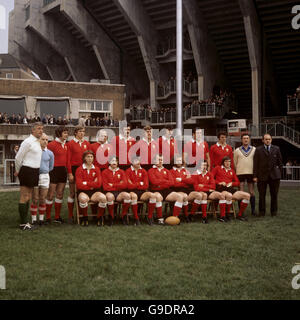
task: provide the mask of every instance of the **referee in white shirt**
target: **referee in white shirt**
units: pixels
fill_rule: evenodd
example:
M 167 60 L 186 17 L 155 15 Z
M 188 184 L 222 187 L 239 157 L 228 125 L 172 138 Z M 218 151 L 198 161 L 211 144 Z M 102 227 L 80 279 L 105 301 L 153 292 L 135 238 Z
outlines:
M 40 143 L 40 139 L 43 133 L 43 123 L 39 122 L 35 122 L 33 126 L 31 135 L 23 141 L 18 152 L 16 156 L 16 162 L 15 166 L 16 170 L 15 175 L 19 178 L 20 184 L 20 192 L 19 211 L 21 223 L 20 224 L 20 228 L 23 230 L 32 230 L 32 226 L 28 222 L 28 215 L 29 203 L 34 187 L 38 187 L 39 177 L 39 170 L 41 162 L 42 153 L 42 149 Z

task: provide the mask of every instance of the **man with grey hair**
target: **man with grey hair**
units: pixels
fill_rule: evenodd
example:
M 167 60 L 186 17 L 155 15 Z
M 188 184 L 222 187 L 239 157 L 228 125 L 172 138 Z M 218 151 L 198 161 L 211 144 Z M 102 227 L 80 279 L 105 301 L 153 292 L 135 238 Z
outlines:
M 20 198 L 19 203 L 20 225 L 21 230 L 31 230 L 33 229 L 32 225 L 28 221 L 28 215 L 29 203 L 34 187 L 37 187 L 39 182 L 39 171 L 41 162 L 42 154 L 42 149 L 40 143 L 40 139 L 43 133 L 43 123 L 39 122 L 35 122 L 33 126 L 31 135 L 23 141 L 18 152 L 16 156 L 16 169 L 15 176 L 19 178 L 20 184 Z

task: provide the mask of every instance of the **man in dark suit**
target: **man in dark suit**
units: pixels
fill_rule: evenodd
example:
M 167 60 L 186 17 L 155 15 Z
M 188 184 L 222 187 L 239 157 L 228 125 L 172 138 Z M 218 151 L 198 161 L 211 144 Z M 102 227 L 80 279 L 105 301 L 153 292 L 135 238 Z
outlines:
M 281 169 L 283 165 L 281 153 L 279 147 L 272 145 L 272 137 L 268 134 L 263 135 L 263 145 L 257 148 L 254 157 L 254 168 L 253 172 L 254 176 L 254 182 L 257 182 L 257 185 L 259 193 L 259 216 L 265 216 L 266 207 L 265 200 L 266 195 L 267 185 L 269 185 L 271 198 L 271 215 L 276 216 L 278 208 L 277 200 L 280 183 L 281 175 Z

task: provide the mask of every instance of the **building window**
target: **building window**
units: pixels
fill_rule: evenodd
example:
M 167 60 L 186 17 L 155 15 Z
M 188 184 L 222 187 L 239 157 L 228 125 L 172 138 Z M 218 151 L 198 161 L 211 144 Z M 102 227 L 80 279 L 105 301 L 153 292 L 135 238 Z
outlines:
M 0 166 L 3 166 L 4 164 L 5 149 L 3 144 L 0 144 Z
M 13 73 L 6 73 L 6 78 L 11 79 L 13 78 Z
M 23 117 L 25 113 L 25 99 L 1 99 L 0 97 L 0 111 L 2 114 L 6 113 L 8 117 L 13 115 L 13 114 L 17 115 L 19 114 Z
M 112 106 L 113 102 L 111 101 L 92 100 L 80 100 L 80 112 L 90 112 L 97 113 L 95 112 L 103 113 L 103 112 L 107 113 L 111 113 L 112 111 Z
M 49 116 L 53 115 L 54 118 L 57 119 L 60 117 L 62 118 L 66 117 L 69 118 L 70 112 L 69 101 L 67 100 L 38 100 L 37 103 L 36 109 L 36 113 L 41 119 L 41 120 L 48 115 Z

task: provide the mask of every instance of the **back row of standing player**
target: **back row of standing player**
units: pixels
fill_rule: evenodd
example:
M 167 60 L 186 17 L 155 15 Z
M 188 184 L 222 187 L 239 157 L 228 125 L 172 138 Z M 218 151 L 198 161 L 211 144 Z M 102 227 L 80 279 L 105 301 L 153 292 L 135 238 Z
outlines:
M 99 130 L 97 137 L 97 142 L 92 144 L 84 140 L 85 130 L 81 127 L 76 127 L 74 134 L 74 139 L 67 143 L 68 131 L 64 128 L 56 129 L 56 139 L 47 146 L 54 154 L 55 161 L 53 170 L 50 174 L 50 186 L 46 202 L 46 217 L 49 222 L 51 215 L 51 210 L 54 198 L 55 216 L 55 222 L 62 222 L 60 215 L 65 184 L 69 179 L 70 189 L 68 204 L 69 220 L 73 221 L 76 171 L 84 175 L 85 170 L 77 170 L 80 166 L 84 169 L 90 168 L 93 175 L 97 174 L 94 170 L 97 166 L 102 172 L 102 180 L 115 179 L 114 176 L 122 178 L 123 169 L 115 175 L 115 171 L 119 170 L 118 163 L 103 161 L 102 154 L 106 159 L 115 154 L 124 164 L 119 167 L 127 170 L 127 177 L 131 170 L 137 174 L 141 163 L 151 178 L 168 175 L 168 170 L 163 167 L 163 163 L 168 163 L 178 152 L 176 141 L 172 138 L 172 128 L 167 129 L 166 134 L 157 140 L 153 140 L 151 127 L 144 127 L 145 136 L 137 142 L 130 135 L 130 126 L 123 129 L 123 133 L 113 138 L 109 144 L 106 130 Z M 216 178 L 217 186 L 217 192 L 212 187 L 205 190 L 210 199 L 220 199 L 221 218 L 225 217 L 223 208 L 231 207 L 232 194 L 226 194 L 225 189 L 234 192 L 231 188 L 240 185 L 242 193 L 245 180 L 250 187 L 252 213 L 255 209 L 255 201 L 253 189 L 253 156 L 255 148 L 249 145 L 249 136 L 243 137 L 243 145 L 233 153 L 232 148 L 226 142 L 226 134 L 221 132 L 218 136 L 218 142 L 209 149 L 207 142 L 203 141 L 202 129 L 193 129 L 193 139 L 184 145 L 184 152 L 190 164 L 197 163 L 201 160 L 205 160 L 206 164 L 199 170 L 198 175 L 210 179 Z M 182 175 L 189 179 L 189 174 L 179 159 L 172 170 L 174 184 L 178 183 L 176 191 L 176 185 L 163 187 L 152 187 L 152 191 L 145 195 L 143 200 L 148 200 L 148 212 L 149 224 L 151 224 L 153 211 L 156 207 L 158 219 L 161 219 L 161 200 L 168 200 L 175 203 L 174 210 L 180 211 L 182 207 L 186 216 L 190 216 L 187 211 L 188 201 L 193 201 L 192 214 L 201 203 L 202 210 L 206 211 L 207 198 L 204 194 L 200 196 L 195 185 L 193 190 L 188 188 L 188 183 L 184 183 Z M 115 200 L 123 202 L 122 217 L 126 217 L 130 202 L 137 221 L 135 204 L 142 194 L 138 192 L 119 192 L 122 188 L 110 186 L 106 183 L 107 190 L 110 194 L 105 199 L 99 195 L 99 208 L 93 206 L 94 213 L 101 211 L 101 218 L 107 204 L 111 219 L 113 219 L 112 205 Z M 88 186 L 81 185 L 81 187 L 77 184 L 77 188 L 81 189 L 83 195 L 79 197 L 80 203 L 80 209 L 86 216 L 87 204 L 87 199 L 84 195 L 91 194 Z M 130 154 L 135 154 L 135 150 L 139 150 L 140 163 L 138 161 L 130 167 Z M 248 194 L 244 193 L 235 195 L 240 200 L 248 201 Z M 91 161 L 85 151 L 93 151 L 93 164 L 89 163 Z M 154 156 L 162 153 L 162 157 L 156 157 L 153 169 L 151 164 Z M 233 169 L 236 162 L 238 179 Z M 164 194 L 171 186 L 173 193 Z M 147 190 L 149 186 L 144 186 L 140 191 Z M 244 161 L 242 165 L 239 165 L 240 159 Z M 218 194 L 218 190 L 222 192 L 222 197 Z M 209 171 L 214 171 L 214 178 Z M 223 182 L 229 178 L 230 182 Z M 247 159 L 247 166 L 245 160 L 241 158 Z M 139 183 L 143 182 L 143 177 Z

